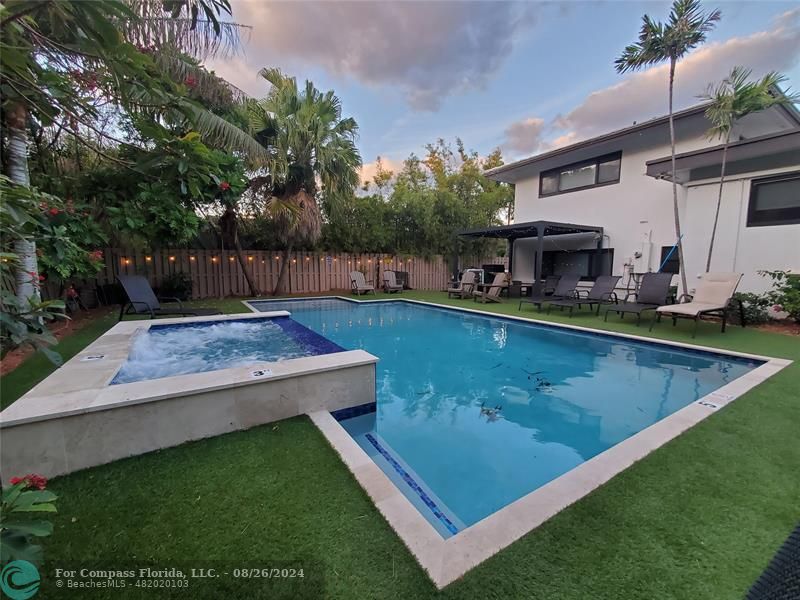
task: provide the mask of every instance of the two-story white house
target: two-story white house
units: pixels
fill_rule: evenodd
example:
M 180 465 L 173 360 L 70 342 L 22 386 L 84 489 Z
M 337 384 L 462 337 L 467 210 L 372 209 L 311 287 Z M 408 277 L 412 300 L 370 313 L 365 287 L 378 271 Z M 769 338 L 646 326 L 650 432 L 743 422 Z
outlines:
M 633 288 L 637 274 L 657 270 L 678 272 L 677 252 L 670 253 L 676 243 L 673 210 L 668 117 L 661 117 L 489 170 L 487 177 L 515 185 L 515 225 L 468 232 L 472 236 L 508 239 L 511 278 L 528 283 L 536 279 L 537 256 L 541 264 L 539 277 L 577 272 L 589 280 L 601 274 L 624 275 L 620 285 Z M 800 273 L 800 113 L 792 106 L 778 106 L 746 117 L 737 123 L 728 152 L 726 177 L 711 270 L 743 272 L 744 276 L 739 290 L 762 291 L 769 283 L 756 272 L 763 269 L 789 269 Z M 677 157 L 676 170 L 688 286 L 704 271 L 718 191 L 723 146 L 708 138 L 704 104 L 675 113 Z M 538 257 L 539 235 L 543 252 Z

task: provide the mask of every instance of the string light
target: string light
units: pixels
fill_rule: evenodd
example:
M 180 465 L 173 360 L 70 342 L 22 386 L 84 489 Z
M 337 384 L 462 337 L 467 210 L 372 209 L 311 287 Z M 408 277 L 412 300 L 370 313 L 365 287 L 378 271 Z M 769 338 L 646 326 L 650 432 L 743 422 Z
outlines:
M 275 258 L 275 260 L 280 260 L 280 256 L 277 255 L 273 258 Z
M 211 259 L 213 263 L 216 263 L 218 259 L 216 258 L 218 257 L 212 257 Z
M 121 261 L 124 265 L 130 265 L 131 262 L 130 259 L 126 258 L 122 258 Z
M 310 261 L 310 257 L 306 256 L 305 259 L 306 261 Z
M 176 258 L 174 257 L 176 256 L 169 256 L 169 261 L 174 262 Z
M 190 256 L 189 259 L 191 261 L 195 261 L 196 259 L 196 257 L 194 256 Z
M 296 259 L 292 259 L 292 263 L 296 263 L 297 262 Z
M 146 256 L 145 259 L 146 262 L 151 262 L 152 258 L 151 256 Z
M 251 256 L 248 256 L 247 259 L 248 261 L 252 261 L 255 259 Z

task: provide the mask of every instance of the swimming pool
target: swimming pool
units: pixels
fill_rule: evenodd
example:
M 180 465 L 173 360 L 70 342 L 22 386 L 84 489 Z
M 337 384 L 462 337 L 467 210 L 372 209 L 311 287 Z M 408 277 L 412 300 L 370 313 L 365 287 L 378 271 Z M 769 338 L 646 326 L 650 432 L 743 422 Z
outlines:
M 351 436 L 444 538 L 448 538 L 759 366 L 762 361 L 476 314 L 401 301 L 354 302 L 338 299 L 249 302 L 256 310 L 289 310 L 295 320 L 346 349 L 363 349 L 380 358 L 376 368 L 377 406 L 335 413 Z
M 260 362 L 272 362 L 342 351 L 340 347 L 288 317 L 268 317 L 216 321 L 169 324 L 165 325 L 155 324 L 135 335 L 128 357 L 110 384 L 115 385 L 179 375 L 191 374 L 251 365 Z

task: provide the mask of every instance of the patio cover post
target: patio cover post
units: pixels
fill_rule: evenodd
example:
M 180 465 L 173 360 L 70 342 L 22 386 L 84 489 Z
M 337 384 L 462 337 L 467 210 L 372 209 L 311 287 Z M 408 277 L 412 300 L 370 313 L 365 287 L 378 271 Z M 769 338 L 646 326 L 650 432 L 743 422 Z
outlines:
M 543 243 L 545 227 L 541 225 L 537 227 L 537 250 L 535 268 L 534 284 L 538 284 L 542 278 Z
M 513 277 L 513 255 L 515 238 L 511 237 L 508 240 L 508 271 L 509 275 Z

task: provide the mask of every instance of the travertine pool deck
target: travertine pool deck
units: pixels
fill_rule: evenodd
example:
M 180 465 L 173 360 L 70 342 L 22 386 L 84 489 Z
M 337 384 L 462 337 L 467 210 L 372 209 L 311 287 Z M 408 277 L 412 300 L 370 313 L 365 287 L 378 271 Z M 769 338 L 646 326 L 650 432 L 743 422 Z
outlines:
M 666 443 L 735 400 L 790 364 L 789 360 L 723 350 L 716 348 L 660 340 L 649 337 L 611 333 L 607 331 L 529 318 L 504 315 L 434 303 L 402 299 L 403 301 L 480 314 L 486 316 L 537 323 L 552 327 L 588 332 L 609 336 L 762 361 L 762 365 L 610 448 L 445 540 L 327 410 L 310 413 L 311 418 L 371 498 L 379 510 L 438 588 L 443 588 L 475 567 Z M 376 302 L 340 297 L 355 302 Z
M 0 470 L 10 475 L 36 472 L 50 477 L 202 438 L 213 436 L 319 410 L 333 410 L 375 401 L 375 357 L 361 350 L 347 351 L 218 370 L 115 385 L 109 384 L 128 357 L 134 334 L 155 324 L 195 323 L 291 316 L 285 310 L 266 313 L 205 317 L 128 321 L 120 322 L 0 414 Z

